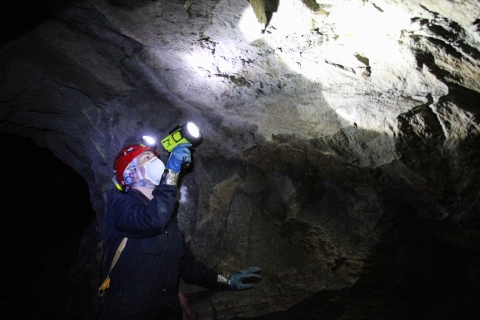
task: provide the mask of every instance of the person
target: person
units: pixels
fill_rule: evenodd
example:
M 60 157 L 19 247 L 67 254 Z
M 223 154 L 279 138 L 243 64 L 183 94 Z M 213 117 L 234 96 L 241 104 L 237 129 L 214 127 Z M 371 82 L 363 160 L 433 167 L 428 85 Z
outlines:
M 117 319 L 168 319 L 182 320 L 182 310 L 179 300 L 179 279 L 183 279 L 188 284 L 194 284 L 207 288 L 228 288 L 238 290 L 253 288 L 251 282 L 260 281 L 260 267 L 251 267 L 230 275 L 220 274 L 197 260 L 184 240 L 184 235 L 179 229 L 175 210 L 178 179 L 184 164 L 191 162 L 190 144 L 185 143 L 177 146 L 172 151 L 166 165 L 160 160 L 156 148 L 141 144 L 128 146 L 122 149 L 114 160 L 114 170 L 117 187 L 122 191 L 109 202 L 104 222 L 105 266 L 111 267 L 116 252 L 124 238 L 126 242 L 123 250 L 108 274 L 109 287 L 104 292 L 101 316 L 102 320 Z

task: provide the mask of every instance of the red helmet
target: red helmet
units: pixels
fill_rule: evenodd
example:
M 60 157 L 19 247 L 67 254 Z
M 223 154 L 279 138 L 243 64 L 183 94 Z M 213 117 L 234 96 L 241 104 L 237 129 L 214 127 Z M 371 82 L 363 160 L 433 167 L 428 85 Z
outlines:
M 125 191 L 125 182 L 123 176 L 124 172 L 127 167 L 135 158 L 141 154 L 146 151 L 152 151 L 158 158 L 158 152 L 153 148 L 142 145 L 129 145 L 120 151 L 115 158 L 114 163 L 114 177 L 115 181 L 114 182 L 119 190 Z

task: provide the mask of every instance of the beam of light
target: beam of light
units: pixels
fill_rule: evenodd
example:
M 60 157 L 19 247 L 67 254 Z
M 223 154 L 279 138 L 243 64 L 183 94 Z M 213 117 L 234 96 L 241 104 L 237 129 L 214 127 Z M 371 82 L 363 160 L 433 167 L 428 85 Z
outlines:
M 299 1 L 281 1 L 277 12 L 273 13 L 273 17 L 270 25 L 275 24 L 275 21 L 281 21 L 281 29 L 275 29 L 276 36 L 281 35 L 285 36 L 299 30 L 307 30 L 311 29 L 312 25 L 311 19 L 306 17 L 310 16 L 305 6 Z M 264 39 L 269 40 L 268 33 L 261 33 L 265 26 L 263 24 L 259 23 L 251 6 L 248 6 L 244 11 L 239 22 L 238 26 L 246 40 L 250 42 L 259 39 Z
M 362 65 L 355 57 L 357 54 L 368 57 L 372 60 L 381 61 L 393 67 L 399 62 L 398 56 L 400 53 L 398 40 L 402 36 L 402 32 L 411 24 L 408 14 L 393 7 L 383 9 L 376 7 L 369 2 L 356 4 L 352 1 L 342 5 L 336 5 L 336 9 L 326 17 L 312 15 L 307 8 L 293 1 L 282 1 L 279 7 L 278 12 L 274 13 L 270 24 L 275 28 L 272 35 L 260 33 L 263 27 L 257 20 L 252 8 L 246 8 L 239 23 L 239 27 L 246 39 L 251 42 L 259 39 L 263 40 L 274 49 L 283 48 L 283 50 L 274 50 L 280 59 L 284 62 L 293 70 L 314 81 L 324 81 L 325 67 L 322 62 L 326 61 L 335 63 L 335 60 L 354 68 Z M 305 48 L 300 48 L 288 43 L 293 36 L 311 34 L 314 26 L 329 26 L 334 33 L 326 34 L 322 43 Z M 307 55 L 317 59 L 304 59 Z M 305 61 L 315 61 L 309 63 Z
M 246 8 L 239 23 L 239 28 L 249 42 L 265 43 L 271 47 L 279 61 L 287 66 L 294 74 L 303 76 L 308 82 L 320 84 L 325 102 L 336 111 L 342 127 L 353 126 L 364 129 L 392 134 L 387 122 L 414 105 L 402 105 L 400 99 L 391 102 L 391 110 L 376 111 L 363 105 L 358 110 L 358 103 L 367 103 L 378 104 L 374 97 L 369 97 L 372 93 L 390 91 L 399 92 L 401 96 L 414 97 L 425 97 L 427 93 L 434 91 L 441 95 L 446 94 L 447 88 L 436 79 L 432 78 L 428 70 L 416 70 L 415 56 L 407 46 L 402 46 L 401 40 L 405 31 L 413 28 L 409 14 L 398 6 L 383 4 L 381 8 L 369 2 L 353 1 L 342 3 L 335 2 L 328 16 L 313 13 L 299 1 L 281 1 L 277 12 L 273 14 L 270 26 L 264 34 L 260 33 L 264 26 L 259 24 L 251 7 Z M 365 100 L 354 99 L 363 93 Z

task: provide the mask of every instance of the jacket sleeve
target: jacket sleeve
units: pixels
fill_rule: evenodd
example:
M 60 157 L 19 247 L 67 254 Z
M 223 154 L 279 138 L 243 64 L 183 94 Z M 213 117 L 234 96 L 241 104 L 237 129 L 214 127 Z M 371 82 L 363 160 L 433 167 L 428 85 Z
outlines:
M 163 230 L 170 220 L 175 206 L 177 190 L 176 186 L 160 185 L 153 190 L 153 198 L 147 206 L 134 197 L 126 195 L 117 197 L 112 203 L 109 211 L 115 215 L 114 219 L 114 226 L 120 236 L 132 238 L 142 238 L 154 236 L 158 234 Z
M 213 269 L 208 267 L 202 263 L 197 260 L 191 251 L 188 245 L 184 243 L 184 255 L 182 259 L 181 264 L 180 277 L 188 284 L 195 284 L 205 288 L 214 288 L 218 287 L 217 278 L 218 273 Z

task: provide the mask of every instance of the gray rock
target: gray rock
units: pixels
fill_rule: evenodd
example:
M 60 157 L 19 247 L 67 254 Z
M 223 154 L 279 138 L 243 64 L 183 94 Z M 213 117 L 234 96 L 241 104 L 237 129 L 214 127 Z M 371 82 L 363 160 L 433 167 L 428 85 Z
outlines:
M 357 291 L 373 282 L 385 283 L 378 270 L 414 270 L 406 263 L 397 263 L 384 250 L 404 245 L 409 229 L 418 230 L 404 250 L 415 250 L 414 239 L 425 243 L 421 250 L 444 247 L 457 252 L 463 262 L 465 295 L 478 294 L 480 257 L 478 250 L 479 179 L 480 23 L 480 6 L 477 0 L 454 1 L 279 1 L 120 1 L 92 0 L 73 4 L 20 37 L 4 43 L 0 49 L 0 131 L 29 137 L 49 149 L 83 176 L 88 183 L 97 220 L 83 240 L 83 250 L 90 252 L 90 261 L 83 260 L 77 268 L 90 276 L 94 292 L 101 249 L 100 236 L 105 204 L 115 192 L 111 182 L 113 158 L 122 147 L 146 133 L 160 138 L 177 124 L 193 119 L 202 129 L 204 143 L 194 150 L 194 169 L 184 176 L 179 219 L 186 236 L 198 258 L 218 270 L 233 271 L 253 265 L 262 267 L 262 281 L 252 290 L 246 292 L 208 293 L 202 296 L 202 289 L 181 284 L 202 319 L 260 316 L 314 300 L 338 299 L 352 303 L 350 312 L 380 318 L 381 310 L 376 314 L 352 306 Z M 406 318 L 415 311 L 380 303 L 378 310 L 394 309 Z M 404 252 L 395 252 L 398 259 L 410 257 Z M 440 309 L 448 313 L 452 308 L 444 305 Z M 436 263 L 432 252 L 427 261 Z M 341 317 L 332 310 L 330 317 Z M 421 262 L 421 255 L 411 257 Z

